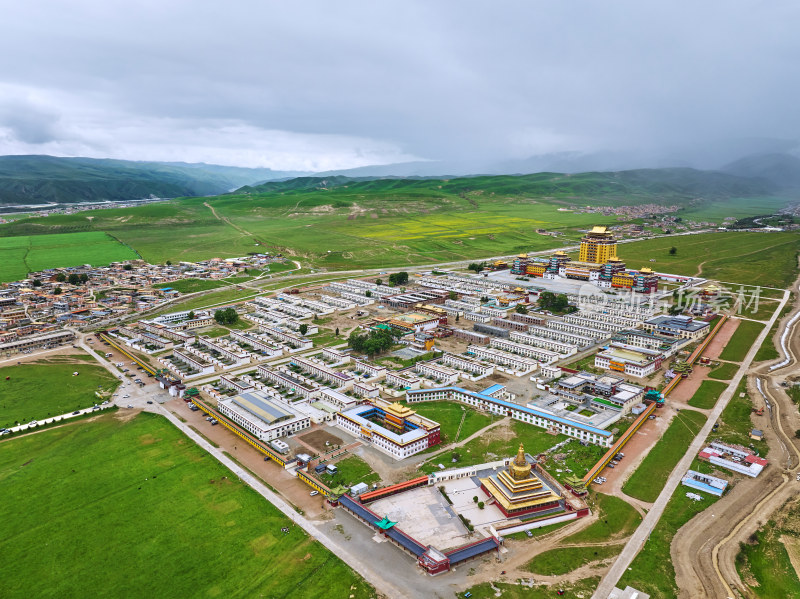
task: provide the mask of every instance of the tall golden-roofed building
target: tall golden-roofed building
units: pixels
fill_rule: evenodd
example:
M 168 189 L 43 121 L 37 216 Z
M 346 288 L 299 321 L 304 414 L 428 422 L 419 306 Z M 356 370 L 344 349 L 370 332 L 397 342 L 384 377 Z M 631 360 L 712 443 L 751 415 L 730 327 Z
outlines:
M 617 243 L 612 233 L 605 226 L 594 226 L 581 240 L 579 254 L 579 261 L 584 262 L 600 264 L 605 264 L 609 259 L 617 257 L 616 247 Z
M 493 499 L 495 504 L 506 517 L 513 517 L 544 510 L 562 507 L 562 496 L 542 480 L 534 471 L 534 466 L 527 461 L 522 443 L 520 444 L 517 456 L 511 461 L 506 469 L 481 480 L 482 489 Z

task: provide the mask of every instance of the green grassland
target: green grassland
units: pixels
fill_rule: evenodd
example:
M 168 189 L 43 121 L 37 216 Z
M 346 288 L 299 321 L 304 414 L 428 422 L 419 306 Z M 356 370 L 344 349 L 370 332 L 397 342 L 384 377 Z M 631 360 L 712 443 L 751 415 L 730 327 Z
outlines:
M 762 457 L 766 457 L 769 449 L 766 441 L 755 441 L 748 438 L 751 428 L 761 428 L 751 420 L 751 411 L 754 405 L 746 389 L 746 380 L 742 380 L 733 396 L 721 414 L 717 423 L 719 425 L 718 429 L 710 434 L 710 439 L 717 439 L 723 442 L 746 446 L 751 445 Z M 767 416 L 752 416 L 756 421 Z M 759 406 L 763 408 L 763 401 L 759 398 Z
M 675 575 L 670 552 L 670 545 L 677 531 L 695 515 L 707 508 L 716 501 L 717 497 L 705 495 L 703 501 L 693 501 L 685 496 L 685 487 L 679 486 L 669 501 L 661 518 L 649 537 L 644 546 L 616 586 L 623 588 L 629 585 L 649 594 L 653 598 L 679 597 L 675 581 Z M 696 460 L 691 468 L 697 468 L 700 463 Z
M 261 292 L 246 288 L 241 289 L 234 287 L 227 287 L 217 290 L 213 290 L 208 293 L 198 296 L 194 296 L 173 302 L 153 314 L 153 316 L 168 313 L 179 311 L 194 310 L 210 307 L 219 307 L 224 304 L 237 302 L 253 298 Z
M 373 591 L 340 560 L 307 535 L 280 512 L 160 417 L 143 413 L 124 423 L 108 414 L 92 422 L 66 426 L 2 442 L 0 456 L 0 516 L 4 529 L 0 542 L 0 551 L 6 564 L 14 564 L 13 576 L 4 576 L 2 596 L 9 598 L 48 597 L 324 597 L 370 597 Z
M 598 493 L 589 498 L 593 510 L 598 512 L 598 519 L 585 529 L 563 539 L 561 543 L 591 543 L 623 538 L 631 534 L 643 519 L 635 508 L 620 498 L 602 493 Z
M 534 574 L 549 575 L 562 575 L 577 569 L 589 563 L 611 558 L 619 554 L 623 548 L 623 544 L 611 545 L 576 547 L 561 547 L 544 552 L 536 556 L 525 567 Z
M 736 362 L 741 362 L 745 358 L 747 353 L 757 337 L 761 332 L 765 325 L 758 322 L 746 320 L 741 320 L 733 335 L 724 348 L 720 355 L 721 360 Z
M 87 264 L 95 266 L 105 266 L 112 262 L 136 259 L 139 257 L 134 250 L 101 231 L 71 234 L 54 234 L 12 237 L 0 237 L 0 282 L 14 281 L 26 278 L 29 272 L 35 272 L 49 268 L 76 266 Z
M 181 293 L 190 293 L 215 289 L 226 285 L 226 283 L 220 280 L 198 279 L 192 278 L 188 278 L 166 283 L 154 285 L 155 288 L 165 288 L 177 290 Z
M 96 396 L 94 392 L 99 392 L 102 398 L 110 396 L 119 384 L 119 380 L 101 366 L 89 364 L 65 364 L 58 360 L 17 365 L 0 368 L 0 427 L 14 426 L 16 422 L 23 423 L 35 419 L 41 419 L 66 413 L 76 410 L 90 407 L 103 400 Z M 72 372 L 78 372 L 79 376 L 73 376 Z
M 747 581 L 754 596 L 765 599 L 773 597 L 800 598 L 800 580 L 787 551 L 784 541 L 793 542 L 797 537 L 797 522 L 800 512 L 797 502 L 794 501 L 787 505 L 763 527 L 746 542 L 741 544 L 741 550 L 736 560 L 737 569 L 743 580 Z
M 692 440 L 702 427 L 706 419 L 704 415 L 698 412 L 690 410 L 683 410 L 676 415 L 663 435 L 623 486 L 623 490 L 626 494 L 643 501 L 652 502 L 657 498 L 669 475 L 685 452 Z
M 504 599 L 550 599 L 556 595 L 556 588 L 564 591 L 563 597 L 588 599 L 597 587 L 600 581 L 600 577 L 593 577 L 571 582 L 561 583 L 557 585 L 545 584 L 531 586 L 502 582 L 486 582 L 472 587 L 468 590 L 457 594 L 458 599 L 464 599 L 468 591 L 472 599 L 495 599 L 500 596 Z
M 780 315 L 771 328 L 766 339 L 757 352 L 754 361 L 757 362 L 778 359 L 780 355 L 773 338 L 780 325 L 780 320 L 791 311 L 792 301 L 791 298 L 781 311 Z
M 711 380 L 704 380 L 692 397 L 688 402 L 689 405 L 700 409 L 708 409 L 713 408 L 720 395 L 728 386 L 726 382 Z M 734 372 L 738 369 L 738 365 L 731 365 L 736 366 Z
M 648 266 L 659 272 L 665 272 L 683 275 L 697 275 L 722 281 L 744 284 L 786 288 L 796 277 L 797 255 L 800 250 L 800 233 L 793 232 L 770 234 L 751 232 L 729 232 L 665 237 L 618 245 L 618 255 L 632 267 Z M 671 246 L 678 250 L 675 255 L 669 255 Z
M 458 403 L 443 401 L 435 402 L 420 402 L 412 404 L 409 407 L 421 415 L 440 423 L 441 444 L 448 444 L 456 441 L 455 436 L 464 414 L 464 419 L 459 438 L 461 440 L 465 439 L 491 423 L 492 419 L 487 415 L 465 407 Z
M 191 198 L 124 209 L 100 210 L 17 221 L 0 227 L 0 236 L 96 231 L 108 231 L 133 247 L 149 262 L 193 260 L 267 250 L 283 252 L 318 267 L 343 268 L 389 267 L 505 255 L 523 251 L 544 250 L 575 242 L 581 236 L 578 230 L 596 224 L 614 224 L 618 218 L 575 211 L 575 207 L 590 205 L 631 205 L 645 203 L 674 203 L 687 208 L 695 206 L 697 196 L 706 201 L 720 201 L 760 193 L 750 182 L 682 169 L 656 171 L 633 171 L 625 173 L 542 174 L 521 176 L 475 177 L 447 180 L 390 180 L 358 181 L 339 178 L 318 179 L 306 178 L 242 189 L 237 192 L 211 198 Z M 554 238 L 536 233 L 537 228 L 561 232 L 564 237 Z M 753 215 L 763 209 L 750 207 Z M 785 202 L 776 198 L 775 206 Z
M 719 366 L 715 368 L 708 373 L 708 378 L 719 380 L 724 380 L 726 381 L 731 380 L 739 368 L 739 364 L 728 362 L 722 362 Z
M 497 434 L 492 430 L 458 448 L 433 457 L 419 468 L 425 473 L 430 473 L 439 469 L 438 464 L 442 463 L 446 468 L 462 467 L 502 459 L 516 454 L 520 443 L 524 445 L 525 451 L 532 455 L 540 454 L 568 437 L 564 435 L 552 435 L 539 428 L 513 419 L 510 424 L 511 435 Z M 457 454 L 457 462 L 452 462 L 453 452 Z
M 338 470 L 336 474 L 332 475 L 325 473 L 321 474 L 321 478 L 329 487 L 335 487 L 339 485 L 347 487 L 351 487 L 362 482 L 368 484 L 376 483 L 380 482 L 380 477 L 377 473 L 373 472 L 370 466 L 358 456 L 351 456 L 334 463 Z

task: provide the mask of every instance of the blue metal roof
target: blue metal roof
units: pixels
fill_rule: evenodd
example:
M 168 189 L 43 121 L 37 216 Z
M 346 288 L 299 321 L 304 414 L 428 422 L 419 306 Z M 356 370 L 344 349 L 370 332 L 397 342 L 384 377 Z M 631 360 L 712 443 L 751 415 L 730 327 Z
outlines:
M 505 385 L 499 384 L 494 384 L 480 392 L 481 394 L 490 395 L 495 392 L 505 387 Z
M 605 437 L 610 437 L 611 433 L 601 429 L 572 420 L 562 418 L 535 408 L 532 408 L 492 397 L 479 392 L 473 392 L 457 387 L 439 387 L 441 388 L 410 390 L 406 391 L 407 395 L 412 395 L 432 391 L 454 391 L 479 398 L 484 401 L 491 402 L 504 407 L 517 410 L 539 417 L 545 418 L 554 422 L 570 426 Z
M 451 565 L 482 554 L 492 550 L 497 549 L 499 545 L 495 538 L 491 537 L 478 543 L 461 548 L 445 553 L 450 560 Z

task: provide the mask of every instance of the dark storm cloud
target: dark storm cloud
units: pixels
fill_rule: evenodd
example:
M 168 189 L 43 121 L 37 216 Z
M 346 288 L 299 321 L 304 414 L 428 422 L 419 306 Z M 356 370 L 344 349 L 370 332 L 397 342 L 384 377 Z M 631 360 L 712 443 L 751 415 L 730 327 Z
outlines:
M 8 3 L 0 27 L 0 98 L 19 107 L 10 115 L 0 102 L 0 152 L 76 153 L 145 159 L 193 160 L 290 168 L 325 169 L 414 159 L 499 160 L 559 151 L 623 151 L 694 147 L 745 138 L 799 139 L 797 103 L 800 80 L 796 75 L 800 41 L 793 28 L 800 11 L 796 2 L 579 3 L 525 2 L 302 2 L 148 2 L 123 3 L 79 2 Z

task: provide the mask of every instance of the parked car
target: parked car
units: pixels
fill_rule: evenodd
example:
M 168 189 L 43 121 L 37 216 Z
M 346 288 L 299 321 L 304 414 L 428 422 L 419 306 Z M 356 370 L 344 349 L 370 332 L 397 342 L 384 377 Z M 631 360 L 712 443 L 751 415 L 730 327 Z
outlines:
M 153 401 L 149 400 L 148 399 L 147 404 L 153 404 Z
M 319 492 L 315 490 L 310 492 L 310 496 L 315 496 L 319 494 Z

